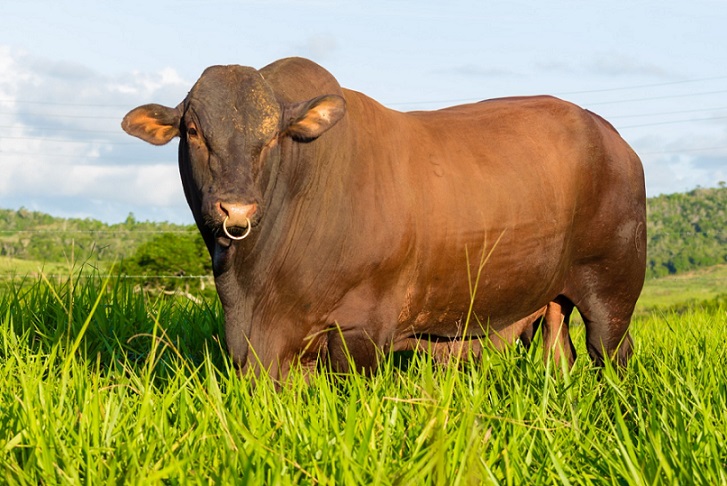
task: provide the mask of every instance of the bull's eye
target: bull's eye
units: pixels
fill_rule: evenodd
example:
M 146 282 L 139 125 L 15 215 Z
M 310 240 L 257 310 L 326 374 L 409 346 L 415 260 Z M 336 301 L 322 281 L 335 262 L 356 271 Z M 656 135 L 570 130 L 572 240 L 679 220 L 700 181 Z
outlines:
M 198 136 L 198 132 L 196 126 L 193 124 L 189 124 L 187 127 L 187 135 L 191 137 L 195 137 Z

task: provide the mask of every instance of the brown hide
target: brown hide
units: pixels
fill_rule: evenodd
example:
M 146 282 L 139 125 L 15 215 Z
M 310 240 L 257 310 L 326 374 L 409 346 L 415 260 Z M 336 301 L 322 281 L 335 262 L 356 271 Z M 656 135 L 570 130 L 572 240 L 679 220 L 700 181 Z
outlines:
M 337 369 L 347 369 L 349 354 L 359 368 L 375 368 L 377 352 L 411 348 L 413 340 L 452 341 L 474 336 L 491 336 L 496 346 L 533 329 L 533 323 L 545 316 L 546 349 L 562 349 L 569 363 L 575 358 L 568 333 L 568 318 L 574 305 L 585 319 L 588 354 L 598 364 L 611 355 L 624 365 L 632 350 L 627 328 L 643 283 L 645 264 L 645 194 L 642 166 L 636 154 L 605 120 L 568 102 L 546 96 L 498 99 L 437 110 L 404 113 L 388 109 L 361 93 L 341 88 L 329 73 L 311 61 L 295 58 L 278 61 L 258 72 L 245 67 L 245 80 L 255 77 L 250 89 L 231 82 L 206 88 L 216 70 L 207 70 L 181 105 L 158 119 L 176 116 L 181 130 L 180 167 L 188 201 L 213 258 L 216 282 L 225 313 L 227 345 L 239 366 L 267 370 L 281 380 L 295 362 L 310 367 L 323 356 Z M 220 232 L 227 206 L 242 208 L 252 227 L 249 238 L 235 242 Z M 124 118 L 126 131 L 157 144 L 164 127 L 148 126 L 149 110 L 139 107 Z M 277 136 L 248 128 L 230 132 L 240 112 L 249 120 L 278 120 Z

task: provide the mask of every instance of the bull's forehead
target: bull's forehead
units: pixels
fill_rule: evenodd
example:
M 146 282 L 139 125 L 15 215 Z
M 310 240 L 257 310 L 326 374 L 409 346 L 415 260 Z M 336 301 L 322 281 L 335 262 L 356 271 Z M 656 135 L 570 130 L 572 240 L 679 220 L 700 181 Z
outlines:
M 214 66 L 207 68 L 191 90 L 188 99 L 189 106 L 213 128 L 218 124 L 222 124 L 244 134 L 244 136 L 263 140 L 269 140 L 278 130 L 281 114 L 280 106 L 271 87 L 254 68 L 232 65 L 230 66 Z

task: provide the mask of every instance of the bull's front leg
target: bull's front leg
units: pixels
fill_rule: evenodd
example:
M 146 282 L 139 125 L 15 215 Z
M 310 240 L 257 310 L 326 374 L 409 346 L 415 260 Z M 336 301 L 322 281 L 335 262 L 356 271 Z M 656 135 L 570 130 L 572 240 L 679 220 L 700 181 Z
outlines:
M 396 335 L 398 319 L 401 309 L 402 292 L 397 289 L 388 289 L 383 292 L 367 282 L 349 291 L 339 302 L 334 311 L 330 313 L 327 319 L 327 361 L 334 372 L 350 372 L 352 362 L 356 371 L 370 374 L 375 371 L 382 355 L 392 349 Z
M 374 372 L 378 364 L 378 358 L 382 351 L 374 338 L 366 330 L 359 327 L 343 328 L 337 324 L 329 330 L 327 349 L 328 360 L 333 372 L 347 373 L 351 371 L 351 364 L 355 365 L 355 370 L 368 375 Z
M 326 333 L 320 331 L 318 326 L 312 326 L 304 319 L 295 319 L 287 315 L 268 316 L 264 321 L 254 320 L 246 337 L 247 352 L 246 361 L 237 363 L 242 374 L 252 373 L 253 376 L 268 375 L 277 385 L 282 385 L 287 379 L 292 370 L 300 370 L 307 381 L 311 372 L 316 370 L 319 356 L 326 353 L 325 347 L 326 343 L 325 337 Z

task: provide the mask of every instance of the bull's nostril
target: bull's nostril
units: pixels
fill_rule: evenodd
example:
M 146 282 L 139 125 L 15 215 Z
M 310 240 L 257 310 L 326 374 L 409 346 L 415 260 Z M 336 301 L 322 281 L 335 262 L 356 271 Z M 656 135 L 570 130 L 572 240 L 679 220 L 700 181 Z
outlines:
M 220 201 L 221 202 L 216 203 L 216 209 L 228 228 L 236 227 L 243 228 L 250 226 L 250 222 L 257 210 L 257 204 L 243 204 Z
M 227 210 L 226 211 L 225 206 L 222 202 L 218 202 L 215 204 L 215 208 L 218 214 L 224 217 L 225 217 L 229 214 Z

